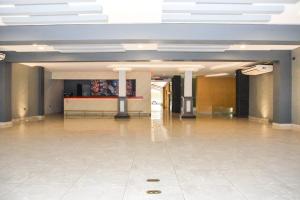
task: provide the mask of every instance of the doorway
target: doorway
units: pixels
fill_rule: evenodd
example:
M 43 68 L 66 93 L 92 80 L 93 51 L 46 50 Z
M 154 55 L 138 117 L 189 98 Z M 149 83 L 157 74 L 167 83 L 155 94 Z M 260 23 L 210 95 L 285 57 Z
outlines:
M 170 110 L 170 98 L 171 94 L 170 85 L 170 81 L 168 80 L 152 80 L 151 83 L 151 114 L 152 118 L 161 118 L 161 117 L 164 113 L 165 112 L 169 112 Z

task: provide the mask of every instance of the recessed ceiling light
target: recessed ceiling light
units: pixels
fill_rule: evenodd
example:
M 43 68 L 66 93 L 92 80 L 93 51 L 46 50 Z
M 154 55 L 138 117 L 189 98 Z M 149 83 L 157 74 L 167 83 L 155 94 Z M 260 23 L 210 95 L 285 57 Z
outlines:
M 161 60 L 150 60 L 150 62 L 156 63 L 161 62 L 163 61 Z
M 215 77 L 226 76 L 230 75 L 227 73 L 220 73 L 216 74 L 211 74 L 204 76 L 207 77 Z
M 240 47 L 241 49 L 245 49 L 246 47 L 246 45 L 241 45 Z
M 144 47 L 142 44 L 138 44 L 138 48 L 141 49 Z
M 192 68 L 194 67 L 186 68 L 188 67 L 184 67 L 182 68 L 178 68 L 178 70 L 183 72 L 190 71 L 195 72 L 199 71 L 199 69 L 205 68 L 203 67 L 196 67 Z
M 16 6 L 13 4 L 3 4 L 5 5 L 0 5 L 0 8 L 12 8 Z
M 44 50 L 46 48 L 42 46 L 39 46 L 38 49 L 40 50 Z
M 125 67 L 116 67 L 112 69 L 114 70 L 112 71 L 131 71 L 132 69 L 133 68 Z
M 34 43 L 32 46 L 37 47 L 38 45 Z

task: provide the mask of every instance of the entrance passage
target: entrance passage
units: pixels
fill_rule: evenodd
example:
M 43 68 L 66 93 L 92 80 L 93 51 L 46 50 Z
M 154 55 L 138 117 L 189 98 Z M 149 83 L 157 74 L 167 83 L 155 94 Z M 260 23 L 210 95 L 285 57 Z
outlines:
M 152 81 L 151 82 L 151 114 L 152 118 L 161 118 L 161 116 L 165 111 L 169 112 L 170 108 L 170 89 L 169 81 L 167 80 L 162 80 L 156 81 L 158 80 L 154 80 Z

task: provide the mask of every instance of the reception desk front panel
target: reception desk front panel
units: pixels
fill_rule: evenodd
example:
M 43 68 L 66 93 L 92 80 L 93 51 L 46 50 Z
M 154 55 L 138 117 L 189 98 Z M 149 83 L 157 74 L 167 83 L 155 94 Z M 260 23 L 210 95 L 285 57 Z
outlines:
M 64 107 L 65 113 L 69 111 L 96 112 L 109 112 L 116 113 L 118 109 L 118 98 L 116 97 L 65 97 L 64 100 Z M 147 109 L 145 106 L 145 101 L 143 97 L 129 97 L 128 100 L 128 113 L 133 112 L 148 113 Z

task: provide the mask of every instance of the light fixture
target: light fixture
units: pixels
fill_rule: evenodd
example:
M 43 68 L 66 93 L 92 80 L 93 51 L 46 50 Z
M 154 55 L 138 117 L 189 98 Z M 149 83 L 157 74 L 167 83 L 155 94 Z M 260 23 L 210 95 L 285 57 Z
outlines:
M 216 77 L 227 76 L 230 74 L 228 73 L 219 73 L 217 74 L 213 74 L 205 75 L 205 77 Z
M 237 67 L 243 65 L 243 63 L 242 62 L 239 62 L 235 63 L 229 63 L 213 66 L 209 69 L 212 70 L 216 70 L 220 69 L 229 68 Z
M 39 46 L 35 43 L 31 46 L 35 47 Z
M 122 45 L 124 49 L 125 49 L 128 51 L 147 50 L 152 51 L 157 50 L 158 44 L 154 43 L 123 43 Z
M 5 59 L 6 55 L 7 54 L 1 53 L 0 54 L 0 61 L 3 61 Z
M 38 46 L 39 51 L 40 50 L 44 50 L 46 48 L 42 46 Z
M 16 6 L 13 4 L 2 4 L 4 5 L 0 5 L 0 8 L 14 8 Z
M 245 49 L 246 48 L 246 44 L 245 46 L 244 44 L 240 46 L 240 49 Z
M 150 60 L 150 62 L 154 63 L 158 63 L 163 61 L 161 60 Z
M 131 71 L 132 69 L 133 68 L 125 67 L 116 67 L 112 69 L 114 70 L 112 71 Z
M 186 67 L 178 68 L 178 71 L 184 72 L 189 71 L 196 72 L 200 70 L 201 69 L 206 68 L 203 66 L 196 66 L 194 67 Z

